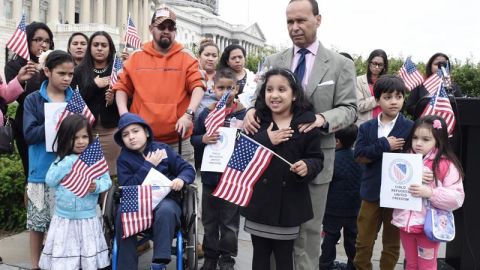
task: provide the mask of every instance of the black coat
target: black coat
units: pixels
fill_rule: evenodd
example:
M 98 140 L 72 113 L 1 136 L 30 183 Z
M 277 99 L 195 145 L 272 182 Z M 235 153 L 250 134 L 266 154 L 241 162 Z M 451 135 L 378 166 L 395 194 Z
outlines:
M 267 133 L 267 129 L 272 120 L 269 116 L 261 120 L 261 126 L 258 132 L 253 137 L 253 139 L 275 152 L 290 162 L 295 163 L 301 159 L 306 162 L 308 169 L 308 174 L 303 178 L 291 172 L 288 165 L 277 157 L 273 156 L 270 163 L 255 185 L 249 205 L 245 208 L 241 209 L 241 214 L 249 220 L 263 224 L 282 227 L 288 227 L 297 226 L 313 218 L 313 213 L 309 190 L 308 182 L 312 180 L 319 174 L 323 167 L 323 155 L 320 145 L 320 129 L 315 129 L 307 133 L 302 133 L 298 132 L 298 124 L 312 122 L 316 119 L 312 111 L 294 115 L 290 126 L 294 129 L 294 134 L 288 141 L 275 146 L 272 145 Z M 274 123 L 273 130 L 278 130 L 278 126 Z

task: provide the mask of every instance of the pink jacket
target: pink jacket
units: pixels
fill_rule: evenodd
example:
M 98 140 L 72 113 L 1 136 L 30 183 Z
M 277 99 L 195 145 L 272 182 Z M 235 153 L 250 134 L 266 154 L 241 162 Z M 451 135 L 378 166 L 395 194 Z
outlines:
M 452 211 L 461 207 L 464 200 L 464 193 L 462 179 L 460 178 L 459 171 L 451 161 L 442 158 L 440 161 L 438 170 L 436 174 L 438 181 L 438 186 L 436 186 L 435 181 L 430 182 L 430 186 L 433 192 L 430 201 L 431 205 L 440 209 Z M 423 199 L 422 211 L 416 211 L 396 209 L 393 212 L 392 224 L 407 232 L 419 232 L 423 231 L 423 225 L 425 220 L 427 199 Z M 430 169 L 432 168 L 433 161 L 436 151 L 432 151 L 424 160 L 424 165 Z
M 16 100 L 17 98 L 24 90 L 17 78 L 15 78 L 8 83 L 2 82 L 0 85 L 0 98 L 7 104 L 8 104 Z M 4 122 L 3 114 L 0 109 L 0 125 L 3 126 Z

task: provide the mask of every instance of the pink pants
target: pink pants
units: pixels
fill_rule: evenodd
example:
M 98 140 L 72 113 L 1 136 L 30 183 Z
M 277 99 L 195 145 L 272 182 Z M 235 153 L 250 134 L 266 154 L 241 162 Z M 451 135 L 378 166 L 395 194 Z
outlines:
M 405 252 L 406 266 L 405 270 L 415 270 L 419 269 L 426 270 L 437 270 L 437 262 L 438 250 L 440 243 L 436 242 L 430 241 L 423 232 L 421 233 L 408 233 L 400 230 L 400 236 L 401 242 Z

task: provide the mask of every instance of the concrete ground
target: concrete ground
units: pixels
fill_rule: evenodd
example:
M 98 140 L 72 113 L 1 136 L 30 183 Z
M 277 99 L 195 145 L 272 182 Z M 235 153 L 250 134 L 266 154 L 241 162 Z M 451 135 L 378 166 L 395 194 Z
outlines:
M 0 264 L 0 270 L 28 269 L 30 268 L 29 249 L 29 241 L 28 232 L 24 232 L 0 239 L 0 255 L 3 259 L 3 264 Z M 239 238 L 239 252 L 235 269 L 240 270 L 246 270 L 251 269 L 252 248 L 250 240 L 250 235 L 243 231 L 243 224 L 241 227 Z M 377 239 L 372 260 L 374 267 L 373 269 L 379 269 L 379 261 L 381 249 L 381 236 L 380 234 L 378 239 Z M 139 269 L 149 269 L 152 253 L 152 249 L 140 256 L 140 265 Z M 343 249 L 342 240 L 340 242 L 337 246 L 337 260 L 341 262 L 346 262 L 347 258 Z M 440 257 L 444 257 L 445 248 L 441 245 Z M 403 269 L 402 265 L 399 263 L 395 269 L 399 270 Z M 175 269 L 174 263 L 171 263 L 168 269 Z M 403 251 L 402 253 L 399 262 L 403 262 Z M 199 233 L 199 239 L 203 239 L 203 235 Z M 200 259 L 199 265 L 200 267 L 204 261 Z

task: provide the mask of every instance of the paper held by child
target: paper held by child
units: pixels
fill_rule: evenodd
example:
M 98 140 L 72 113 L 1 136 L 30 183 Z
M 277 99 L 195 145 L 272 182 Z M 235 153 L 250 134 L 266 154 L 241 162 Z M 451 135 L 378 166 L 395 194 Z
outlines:
M 141 185 L 152 185 L 152 210 L 168 195 L 171 190 L 172 182 L 167 177 L 157 170 L 152 167 Z

